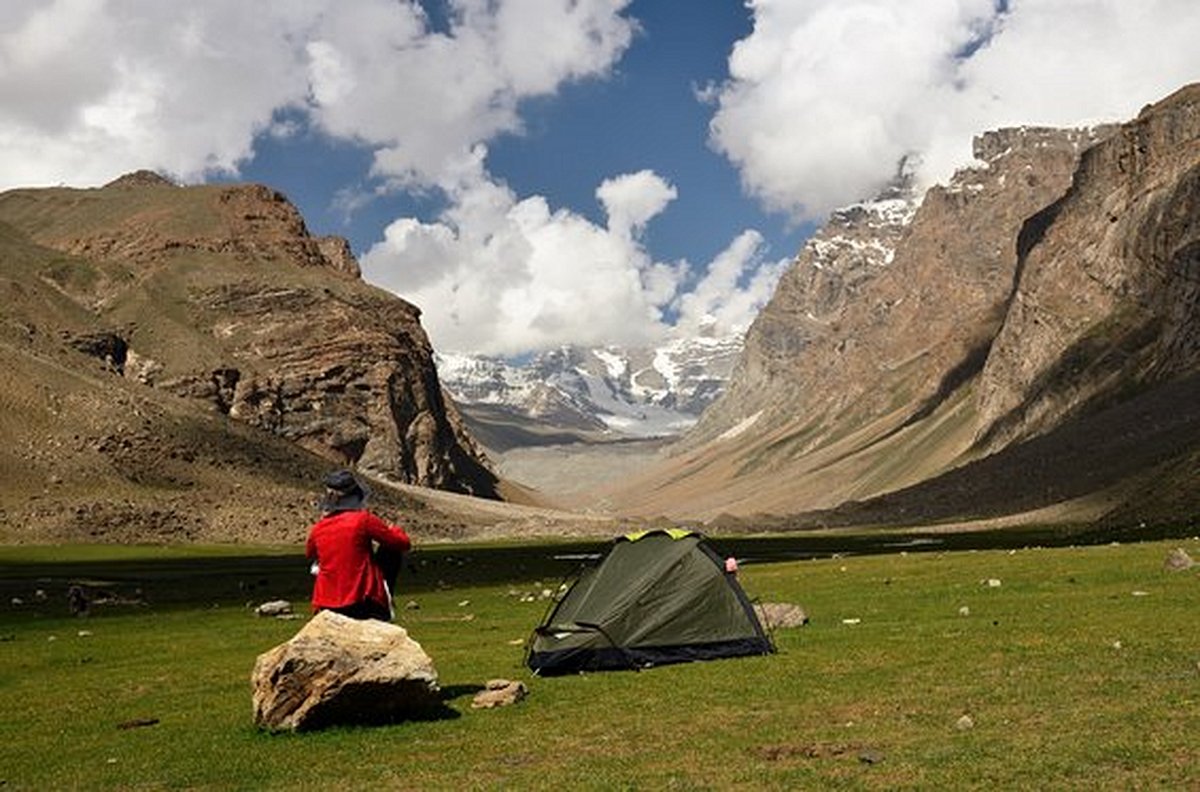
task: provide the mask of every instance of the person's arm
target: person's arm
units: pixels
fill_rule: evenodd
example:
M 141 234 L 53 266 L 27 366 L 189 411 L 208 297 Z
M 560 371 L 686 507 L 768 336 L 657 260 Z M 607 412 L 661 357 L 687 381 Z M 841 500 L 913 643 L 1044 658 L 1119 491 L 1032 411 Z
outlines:
M 368 535 L 382 547 L 397 553 L 405 553 L 411 549 L 411 540 L 405 531 L 399 525 L 390 525 L 372 513 L 366 523 Z
M 311 561 L 317 560 L 317 549 L 313 532 L 310 530 L 306 543 L 306 558 Z

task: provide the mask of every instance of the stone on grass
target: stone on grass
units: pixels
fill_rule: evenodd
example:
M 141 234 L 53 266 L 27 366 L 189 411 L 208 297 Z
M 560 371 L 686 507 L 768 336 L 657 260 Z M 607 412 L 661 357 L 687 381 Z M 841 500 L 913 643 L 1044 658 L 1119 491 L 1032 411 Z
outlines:
M 1169 553 L 1164 561 L 1164 569 L 1168 571 L 1184 571 L 1192 568 L 1196 563 L 1183 548 L 1176 548 Z
M 487 681 L 484 690 L 478 693 L 474 698 L 471 706 L 475 709 L 492 708 L 514 704 L 522 700 L 527 694 L 527 689 L 523 682 L 504 679 L 496 679 Z
M 258 656 L 252 675 L 254 719 L 258 726 L 263 729 L 305 731 L 336 725 L 381 724 L 435 716 L 442 706 L 436 669 L 420 645 L 400 626 L 375 620 L 356 620 L 328 611 L 321 611 L 288 641 Z
M 761 603 L 754 606 L 756 614 L 764 627 L 770 630 L 793 628 L 803 626 L 809 622 L 809 618 L 806 612 L 801 606 L 789 603 Z
M 968 714 L 964 714 L 956 721 L 955 728 L 959 731 L 968 731 L 974 728 L 975 724 L 974 719 Z
M 260 604 L 255 611 L 256 615 L 260 617 L 277 617 L 291 614 L 292 610 L 290 602 L 283 600 L 274 600 Z

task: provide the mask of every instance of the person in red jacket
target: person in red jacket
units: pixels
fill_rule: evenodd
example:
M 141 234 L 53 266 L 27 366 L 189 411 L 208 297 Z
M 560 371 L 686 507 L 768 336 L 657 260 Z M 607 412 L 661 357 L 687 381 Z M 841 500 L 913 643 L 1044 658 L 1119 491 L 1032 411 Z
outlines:
M 349 470 L 338 470 L 326 476 L 322 518 L 310 527 L 305 553 L 313 565 L 315 580 L 312 598 L 312 611 L 331 610 L 353 618 L 388 620 L 392 618 L 391 589 L 401 556 L 411 548 L 410 538 L 402 528 L 388 523 L 366 510 L 365 503 L 370 491 Z

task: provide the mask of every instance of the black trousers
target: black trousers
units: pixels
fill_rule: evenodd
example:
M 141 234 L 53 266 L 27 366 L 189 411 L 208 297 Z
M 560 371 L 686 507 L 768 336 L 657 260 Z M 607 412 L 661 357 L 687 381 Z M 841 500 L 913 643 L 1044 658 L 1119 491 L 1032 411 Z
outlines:
M 387 622 L 391 620 L 391 615 L 387 607 L 375 602 L 366 601 L 342 607 L 326 609 L 351 618 L 363 620 L 368 619 L 374 619 Z

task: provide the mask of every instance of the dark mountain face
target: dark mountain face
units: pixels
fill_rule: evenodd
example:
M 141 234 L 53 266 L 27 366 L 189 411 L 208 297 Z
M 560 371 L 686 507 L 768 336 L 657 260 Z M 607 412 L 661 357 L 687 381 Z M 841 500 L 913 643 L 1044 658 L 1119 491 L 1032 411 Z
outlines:
M 84 470 L 129 487 L 131 503 L 151 478 L 168 494 L 200 488 L 198 466 L 190 473 L 185 460 L 226 445 L 231 431 L 258 438 L 266 451 L 227 461 L 250 482 L 264 478 L 310 490 L 317 470 L 345 464 L 392 481 L 495 497 L 497 482 L 441 392 L 417 308 L 364 283 L 343 240 L 312 238 L 295 208 L 277 193 L 259 185 L 178 187 L 150 174 L 131 174 L 99 190 L 17 190 L 0 194 L 0 289 L 4 294 L 0 349 L 10 370 L 22 373 L 0 385 L 6 407 L 4 467 L 29 482 L 57 479 L 63 484 L 46 492 L 46 513 L 66 509 L 53 498 Z M 26 429 L 47 422 L 61 445 L 49 454 Z M 8 516 L 28 504 L 4 503 Z M 256 457 L 268 469 L 254 470 Z
M 897 492 L 871 512 L 871 521 L 909 520 L 930 488 L 953 470 L 952 484 L 938 491 L 940 520 L 1057 508 L 1054 517 L 1088 519 L 1139 510 L 1140 477 L 1188 456 L 1190 444 L 1164 443 L 1161 428 L 1169 424 L 1174 437 L 1191 437 L 1192 411 L 1179 404 L 1170 417 L 1154 414 L 1186 390 L 1200 357 L 1197 277 L 1200 213 L 1200 86 L 1190 86 L 1148 108 L 1134 122 L 1095 130 L 1010 129 L 986 134 L 975 142 L 979 165 L 926 192 L 915 211 L 902 211 L 894 196 L 837 213 L 805 247 L 747 336 L 746 349 L 724 397 L 706 413 L 660 478 L 638 483 L 643 508 L 670 509 L 669 503 L 690 502 L 696 514 L 800 513 L 828 509 Z M 1086 465 L 1097 473 L 1089 485 L 1079 474 L 1078 444 L 1086 426 L 1125 433 L 1121 443 L 1090 443 Z M 1023 480 L 1036 497 L 1012 498 Z M 1056 459 L 1077 468 L 1059 472 Z

